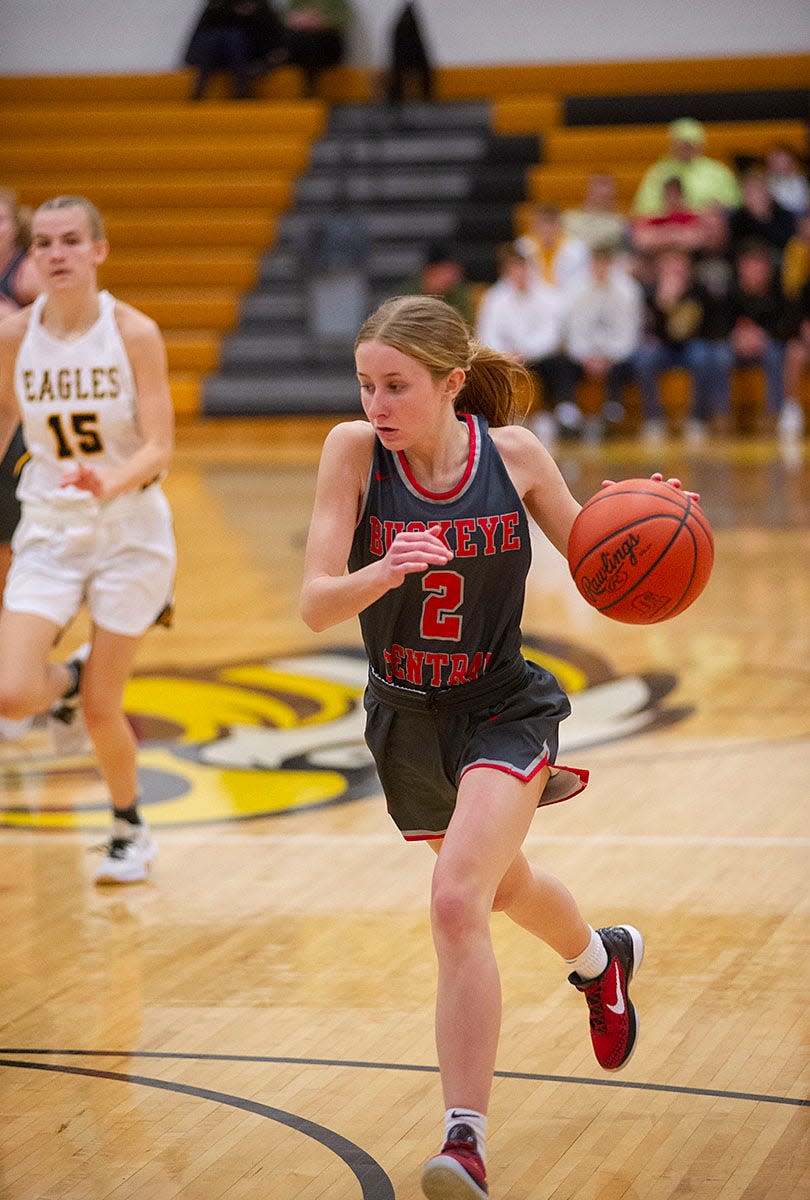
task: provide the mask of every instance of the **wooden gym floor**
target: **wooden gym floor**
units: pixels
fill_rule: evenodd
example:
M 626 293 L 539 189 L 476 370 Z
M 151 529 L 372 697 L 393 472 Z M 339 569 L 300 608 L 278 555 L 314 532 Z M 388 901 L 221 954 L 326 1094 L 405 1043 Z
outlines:
M 354 622 L 316 637 L 297 618 L 297 594 L 318 450 L 326 423 L 199 423 L 182 428 L 168 488 L 181 554 L 175 629 L 148 635 L 126 701 L 140 739 L 144 798 L 161 850 L 148 884 L 95 889 L 90 876 L 106 831 L 105 795 L 88 758 L 56 758 L 42 729 L 0 754 L 0 1195 L 5 1200 L 405 1200 L 417 1197 L 420 1162 L 437 1148 L 442 1110 L 432 1033 L 434 966 L 426 911 L 432 854 L 401 842 L 386 816 L 361 741 L 362 661 Z M 581 797 L 537 815 L 529 840 L 530 854 L 568 882 L 593 925 L 628 919 L 647 936 L 647 955 L 633 992 L 642 1025 L 636 1054 L 620 1076 L 601 1073 L 591 1055 L 585 1008 L 552 953 L 498 916 L 493 924 L 504 984 L 505 1018 L 490 1120 L 492 1200 L 793 1200 L 810 1195 L 807 1046 L 808 798 L 810 788 L 810 472 L 808 446 L 785 457 L 775 443 L 738 441 L 694 450 L 675 443 L 656 453 L 624 443 L 558 455 L 573 491 L 583 500 L 607 477 L 634 477 L 661 468 L 699 491 L 716 532 L 717 568 L 695 607 L 672 622 L 644 628 L 613 624 L 580 603 L 563 563 L 538 540 L 524 624 L 527 650 L 552 665 L 574 698 L 561 758 L 592 769 L 592 784 Z M 84 638 L 81 620 L 65 637 L 66 651 Z

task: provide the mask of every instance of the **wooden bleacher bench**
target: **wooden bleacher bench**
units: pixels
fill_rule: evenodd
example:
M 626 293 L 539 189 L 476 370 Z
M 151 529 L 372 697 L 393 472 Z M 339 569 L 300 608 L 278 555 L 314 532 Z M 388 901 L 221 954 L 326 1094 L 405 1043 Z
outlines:
M 190 207 L 178 210 L 155 208 L 148 212 L 139 209 L 125 208 L 115 210 L 105 215 L 105 224 L 109 240 L 114 247 L 240 247 L 248 248 L 255 254 L 274 241 L 277 220 L 266 208 L 244 208 L 236 206 L 229 208 Z M 212 197 L 208 195 L 205 203 L 210 204 Z

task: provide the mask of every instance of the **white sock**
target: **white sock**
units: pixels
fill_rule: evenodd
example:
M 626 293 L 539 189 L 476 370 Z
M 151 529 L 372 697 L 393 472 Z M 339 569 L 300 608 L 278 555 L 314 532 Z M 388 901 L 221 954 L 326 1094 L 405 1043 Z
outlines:
M 572 960 L 565 960 L 566 964 L 570 969 L 570 973 L 575 973 L 583 980 L 593 979 L 600 975 L 606 968 L 608 964 L 608 955 L 603 943 L 598 934 L 591 927 L 591 938 L 589 944 L 582 953 Z
M 449 1133 L 453 1126 L 462 1123 L 472 1128 L 476 1138 L 478 1152 L 482 1160 L 486 1165 L 486 1146 L 487 1116 L 477 1111 L 464 1107 L 455 1107 L 445 1110 L 445 1140 L 447 1140 Z

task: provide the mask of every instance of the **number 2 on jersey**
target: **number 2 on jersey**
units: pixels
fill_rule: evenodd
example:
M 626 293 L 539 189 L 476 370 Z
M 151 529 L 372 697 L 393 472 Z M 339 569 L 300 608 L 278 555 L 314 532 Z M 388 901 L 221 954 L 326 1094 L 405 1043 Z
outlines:
M 430 570 L 423 576 L 423 588 L 428 594 L 423 602 L 420 626 L 420 636 L 425 639 L 460 641 L 463 617 L 457 611 L 463 602 L 464 594 L 464 578 L 458 572 L 446 570 Z
M 98 419 L 98 413 L 71 413 L 70 425 L 75 436 L 76 449 L 72 444 L 65 432 L 61 414 L 56 413 L 49 417 L 47 423 L 54 435 L 59 459 L 73 458 L 78 450 L 85 454 L 95 454 L 103 451 L 103 445 L 96 426 Z

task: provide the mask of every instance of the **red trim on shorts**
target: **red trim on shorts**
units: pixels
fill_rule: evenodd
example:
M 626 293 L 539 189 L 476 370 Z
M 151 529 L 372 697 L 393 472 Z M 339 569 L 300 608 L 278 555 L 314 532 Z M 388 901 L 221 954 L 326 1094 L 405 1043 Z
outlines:
M 580 785 L 563 795 L 550 799 L 541 798 L 537 807 L 543 807 L 563 802 L 581 793 L 589 783 L 589 770 L 577 768 L 555 763 L 551 765 L 577 778 Z M 477 767 L 490 766 L 490 769 L 496 769 L 525 781 L 529 780 L 549 763 L 546 757 L 542 764 L 528 775 L 522 775 L 517 771 L 510 770 L 504 766 L 494 766 L 483 762 L 469 765 L 462 774 Z M 445 831 L 428 833 L 402 833 L 403 839 L 410 842 L 433 840 L 440 840 L 444 837 Z
M 413 475 L 404 451 L 397 451 L 398 460 L 407 479 L 412 488 L 421 495 L 430 500 L 445 500 L 450 499 L 462 491 L 470 479 L 476 455 L 476 426 L 470 414 L 463 413 L 469 432 L 469 450 L 467 463 L 463 474 L 459 482 L 449 491 L 442 493 L 436 493 L 429 491 L 420 485 Z
M 463 778 L 468 771 L 476 769 L 485 768 L 498 771 L 519 779 L 523 782 L 529 782 L 545 767 L 549 765 L 548 755 L 545 755 L 535 767 L 529 772 L 525 773 L 512 766 L 501 763 L 484 760 L 479 760 L 466 766 L 462 771 L 459 779 Z

